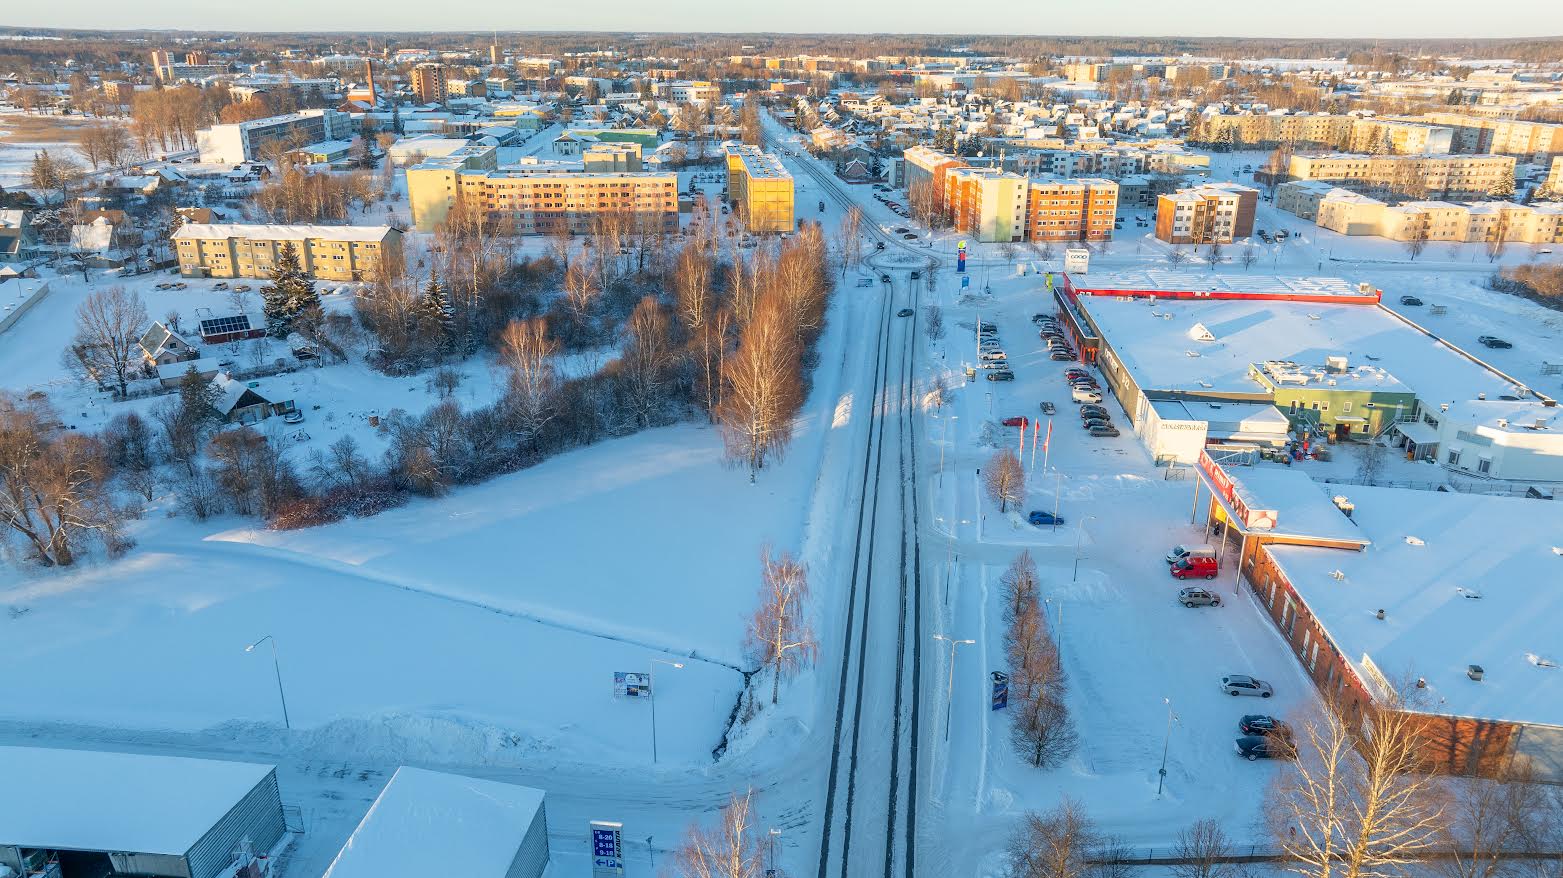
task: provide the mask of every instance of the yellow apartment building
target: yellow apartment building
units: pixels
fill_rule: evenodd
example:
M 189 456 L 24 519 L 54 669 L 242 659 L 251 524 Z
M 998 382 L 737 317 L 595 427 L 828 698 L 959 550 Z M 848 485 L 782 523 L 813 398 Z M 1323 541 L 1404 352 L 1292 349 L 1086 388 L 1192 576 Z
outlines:
M 182 276 L 193 277 L 242 278 L 269 278 L 285 244 L 293 244 L 303 273 L 318 279 L 344 281 L 376 279 L 387 261 L 398 264 L 403 260 L 401 231 L 389 226 L 328 226 L 260 224 L 185 224 L 172 236 Z
M 750 145 L 726 144 L 728 198 L 751 233 L 790 233 L 796 228 L 794 180 L 778 158 Z
M 1318 155 L 1298 155 L 1291 158 L 1288 174 L 1293 180 L 1320 180 L 1375 196 L 1398 195 L 1434 199 L 1469 198 L 1486 197 L 1506 186 L 1512 191 L 1515 160 L 1512 156 L 1486 155 L 1363 155 L 1340 153 Z

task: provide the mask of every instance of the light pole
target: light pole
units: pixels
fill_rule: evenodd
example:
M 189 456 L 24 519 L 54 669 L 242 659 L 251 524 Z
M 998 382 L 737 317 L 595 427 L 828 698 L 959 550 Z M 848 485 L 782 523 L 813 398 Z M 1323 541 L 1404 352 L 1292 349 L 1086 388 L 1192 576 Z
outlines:
M 1170 740 L 1170 732 L 1172 724 L 1176 721 L 1176 717 L 1170 705 L 1170 698 L 1164 698 L 1164 702 L 1167 706 L 1167 722 L 1164 740 L 1164 748 L 1161 766 L 1159 772 L 1157 799 L 1161 797 L 1166 773 L 1166 765 Z
M 286 729 L 290 730 L 291 726 L 280 672 L 280 664 L 277 652 L 276 640 L 269 634 L 246 646 L 245 653 L 252 653 L 258 645 L 264 642 L 270 641 L 278 690 Z
M 1072 578 L 1072 582 L 1077 582 L 1078 578 L 1078 570 L 1080 558 L 1081 540 L 1083 536 L 1083 528 L 1085 521 L 1095 520 L 1096 516 L 1087 516 L 1077 524 L 1077 538 L 1075 546 L 1074 559 L 1074 568 Z
M 654 672 L 649 668 L 647 675 L 650 692 L 649 700 L 651 707 L 651 733 L 653 753 L 653 762 L 656 763 L 658 759 L 657 748 L 657 733 L 655 703 L 657 689 L 654 680 Z M 667 665 L 676 669 L 680 669 L 684 667 L 683 663 L 653 658 L 651 662 Z
M 782 834 L 782 830 L 772 827 L 768 829 L 770 854 L 770 874 L 774 875 L 776 871 L 775 850 L 776 838 Z
M 945 738 L 948 742 L 951 722 L 951 708 L 953 701 L 953 680 L 956 655 L 959 646 L 975 644 L 975 640 L 969 639 L 955 640 L 941 634 L 935 634 L 934 639 L 950 644 L 950 663 L 947 687 L 947 709 Z
M 947 415 L 944 420 L 941 428 L 940 461 L 940 484 L 942 487 L 945 463 L 945 450 L 947 443 L 947 436 L 950 422 L 959 418 L 955 415 Z

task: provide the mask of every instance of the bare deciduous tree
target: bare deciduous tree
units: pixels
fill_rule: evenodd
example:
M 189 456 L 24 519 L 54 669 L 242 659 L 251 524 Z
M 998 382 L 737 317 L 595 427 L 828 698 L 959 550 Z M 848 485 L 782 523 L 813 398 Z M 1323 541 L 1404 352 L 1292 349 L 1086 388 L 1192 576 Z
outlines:
M 945 330 L 941 307 L 932 304 L 925 307 L 925 331 L 929 341 L 940 341 L 945 335 Z
M 45 566 L 67 566 L 73 563 L 80 543 L 90 535 L 99 535 L 113 552 L 125 546 L 118 532 L 125 513 L 115 505 L 107 483 L 110 475 L 105 452 L 95 437 L 75 432 L 56 432 L 58 417 L 46 402 L 19 400 L 0 394 L 0 522 L 25 539 L 29 553 Z
M 1226 878 L 1236 873 L 1236 866 L 1227 860 L 1231 854 L 1231 845 L 1221 825 L 1215 820 L 1206 818 L 1198 820 L 1179 832 L 1173 855 L 1182 862 L 1171 866 L 1173 874 L 1179 878 Z
M 813 660 L 817 647 L 813 632 L 804 615 L 804 605 L 810 595 L 806 569 L 789 555 L 774 557 L 768 547 L 762 555 L 762 573 L 759 605 L 751 619 L 747 633 L 748 649 L 758 664 L 770 667 L 773 673 L 772 704 L 777 703 L 780 678 L 804 667 Z
M 546 321 L 541 318 L 511 321 L 502 331 L 499 340 L 499 359 L 508 368 L 510 375 L 506 400 L 523 434 L 523 441 L 531 441 L 551 417 L 549 401 L 558 383 L 552 362 L 558 344 L 549 336 Z
M 681 878 L 761 878 L 764 872 L 764 834 L 758 826 L 753 803 L 753 790 L 745 790 L 742 794 L 734 793 L 718 814 L 716 827 L 691 826 L 673 856 L 674 873 Z
M 1421 772 L 1420 743 L 1409 716 L 1393 703 L 1368 705 L 1359 712 L 1332 703 L 1323 707 L 1318 715 L 1296 724 L 1296 758 L 1291 770 L 1278 779 L 1273 816 L 1275 834 L 1288 858 L 1285 868 L 1307 878 L 1389 878 L 1420 859 L 1435 842 L 1442 820 L 1442 808 L 1436 798 L 1437 780 Z
M 769 459 L 782 454 L 791 438 L 792 416 L 800 402 L 800 365 L 796 331 L 778 297 L 765 296 L 743 332 L 739 350 L 724 363 L 723 374 L 727 391 L 717 411 L 729 456 L 748 467 L 752 480 Z
M 1001 503 L 1001 512 L 1007 512 L 1008 504 L 1012 502 L 1018 503 L 1025 496 L 1025 471 L 1013 450 L 1006 448 L 994 454 L 988 461 L 984 469 L 984 482 L 987 493 L 992 501 Z
M 67 361 L 77 366 L 101 386 L 111 387 L 121 399 L 125 396 L 132 371 L 141 362 L 138 343 L 149 322 L 146 309 L 139 295 L 116 286 L 93 292 L 78 306 L 76 334 L 66 356 Z
M 1035 564 L 1028 551 L 1023 551 L 1008 567 L 1001 580 L 1005 598 L 1004 611 L 1004 621 L 1011 622 L 1028 609 L 1036 607 L 1039 591 L 1039 581 Z
M 1066 795 L 1054 810 L 1040 814 L 1031 811 L 1025 814 L 1010 841 L 1008 855 L 1011 878 L 1094 878 L 1100 873 L 1092 861 L 1106 840 L 1078 802 Z
M 667 316 L 654 296 L 644 296 L 636 306 L 625 326 L 623 353 L 620 360 L 632 407 L 638 424 L 643 427 L 650 426 L 659 407 L 663 404 L 666 376 L 673 359 Z

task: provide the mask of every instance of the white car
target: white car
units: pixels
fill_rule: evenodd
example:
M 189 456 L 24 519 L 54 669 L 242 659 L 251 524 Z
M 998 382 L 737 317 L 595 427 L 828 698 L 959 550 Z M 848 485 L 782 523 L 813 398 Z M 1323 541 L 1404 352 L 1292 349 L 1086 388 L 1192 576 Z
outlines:
M 1001 349 L 994 348 L 982 351 L 981 355 L 981 359 L 985 360 L 1003 360 L 1007 359 L 1007 353 Z
M 1103 398 L 1100 392 L 1093 390 L 1081 388 L 1076 388 L 1072 390 L 1071 397 L 1072 401 L 1077 404 L 1092 403 L 1098 403 L 1102 402 Z
M 1247 695 L 1268 698 L 1273 695 L 1273 688 L 1268 682 L 1246 675 L 1231 675 L 1221 678 L 1221 688 L 1227 694 L 1233 696 Z

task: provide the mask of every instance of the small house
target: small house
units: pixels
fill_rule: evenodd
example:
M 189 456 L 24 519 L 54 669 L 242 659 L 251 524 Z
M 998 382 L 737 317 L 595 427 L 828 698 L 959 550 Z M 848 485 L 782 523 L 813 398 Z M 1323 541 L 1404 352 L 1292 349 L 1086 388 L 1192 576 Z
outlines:
M 159 365 L 156 370 L 160 385 L 167 389 L 177 388 L 192 368 L 200 378 L 209 381 L 216 377 L 220 367 L 217 358 L 200 358 L 192 360 L 172 362 Z
M 272 402 L 262 395 L 257 388 L 247 383 L 235 380 L 225 373 L 219 373 L 212 380 L 219 393 L 215 405 L 225 422 L 247 425 L 253 425 L 273 415 L 284 415 L 296 409 L 295 401 Z
M 195 345 L 187 339 L 174 332 L 161 322 L 156 322 L 141 338 L 139 344 L 147 361 L 157 367 L 172 363 L 178 363 L 194 360 L 199 357 L 199 351 Z
M 220 344 L 232 341 L 260 338 L 265 335 L 265 328 L 247 314 L 238 314 L 219 317 L 203 318 L 199 324 L 199 333 L 204 344 Z

